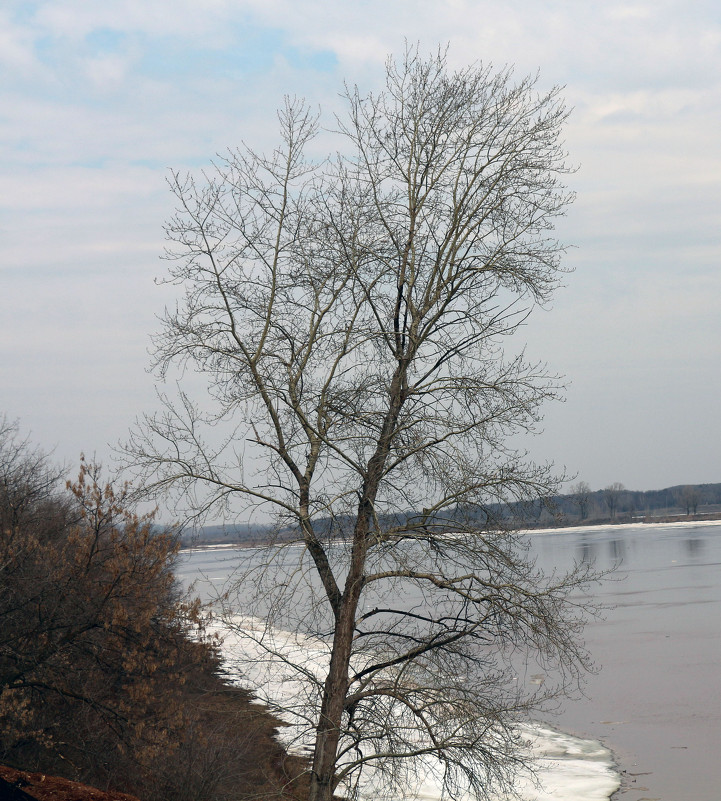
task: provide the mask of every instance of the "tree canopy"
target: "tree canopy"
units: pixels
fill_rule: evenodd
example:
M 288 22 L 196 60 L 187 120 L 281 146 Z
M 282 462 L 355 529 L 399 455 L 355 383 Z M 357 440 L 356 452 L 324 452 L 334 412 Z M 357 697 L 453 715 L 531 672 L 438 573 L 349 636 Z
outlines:
M 431 765 L 448 792 L 488 793 L 498 783 L 508 787 L 520 757 L 517 720 L 567 689 L 589 662 L 578 640 L 583 616 L 575 594 L 589 577 L 583 569 L 564 577 L 538 575 L 511 523 L 490 512 L 501 502 L 531 501 L 552 494 L 558 486 L 551 467 L 532 464 L 509 443 L 511 435 L 536 430 L 543 402 L 558 396 L 558 381 L 541 366 L 505 352 L 504 340 L 520 328 L 533 307 L 547 301 L 558 282 L 562 249 L 552 231 L 572 197 L 562 182 L 568 168 L 560 132 L 567 115 L 559 90 L 539 91 L 538 81 L 478 64 L 452 72 L 443 52 L 426 59 L 411 47 L 400 61 L 388 60 L 385 88 L 377 94 L 345 89 L 345 115 L 336 120 L 341 151 L 316 164 L 304 156 L 319 121 L 300 100 L 288 100 L 280 113 L 281 144 L 268 156 L 241 146 L 200 177 L 172 175 L 179 210 L 167 225 L 170 281 L 182 287 L 183 297 L 165 316 L 155 342 L 155 363 L 162 377 L 177 368 L 200 372 L 211 396 L 200 403 L 181 390 L 177 399 L 163 394 L 164 411 L 144 419 L 126 448 L 147 492 L 173 497 L 190 516 L 234 514 L 260 507 L 295 535 L 295 545 L 270 552 L 238 578 L 237 605 L 228 609 L 228 623 L 247 639 L 246 651 L 294 672 L 307 689 L 284 706 L 301 730 L 312 733 L 311 798 L 328 800 L 339 785 L 350 793 L 360 776 L 379 775 L 379 792 L 406 784 L 416 768 Z M 531 688 L 518 678 L 529 659 L 557 668 L 556 680 Z M 321 655 L 313 668 L 306 658 L 309 650 Z

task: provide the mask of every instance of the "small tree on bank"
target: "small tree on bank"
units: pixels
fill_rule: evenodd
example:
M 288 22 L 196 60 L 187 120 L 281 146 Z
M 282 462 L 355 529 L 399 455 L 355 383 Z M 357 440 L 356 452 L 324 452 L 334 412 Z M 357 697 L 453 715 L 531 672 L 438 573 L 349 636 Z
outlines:
M 611 519 L 615 519 L 622 496 L 625 491 L 625 486 L 619 482 L 614 482 L 606 487 L 603 491 L 603 495 L 604 501 L 608 509 L 609 513 Z
M 580 481 L 572 486 L 570 492 L 574 502 L 578 509 L 581 520 L 587 519 L 592 493 L 590 485 L 585 481 Z
M 374 770 L 380 792 L 406 784 L 416 766 L 431 765 L 449 793 L 468 789 L 480 798 L 498 784 L 509 786 L 521 755 L 517 719 L 568 690 L 588 663 L 578 638 L 584 616 L 574 593 L 590 578 L 583 570 L 545 578 L 534 569 L 521 538 L 491 521 L 493 504 L 530 502 L 558 490 L 550 468 L 527 463 L 508 443 L 510 433 L 535 429 L 543 402 L 557 396 L 556 382 L 539 366 L 504 354 L 501 344 L 556 287 L 562 250 L 551 231 L 571 198 L 559 180 L 567 170 L 560 134 L 566 113 L 557 90 L 540 94 L 533 79 L 519 80 L 477 65 L 452 73 L 443 55 L 424 60 L 411 50 L 401 63 L 389 62 L 385 90 L 375 96 L 346 91 L 347 116 L 337 123 L 348 153 L 318 165 L 307 163 L 303 150 L 316 132 L 316 119 L 298 102 L 288 102 L 280 114 L 282 145 L 268 158 L 245 149 L 232 153 L 202 179 L 172 176 L 180 211 L 168 224 L 170 280 L 185 288 L 185 299 L 165 316 L 154 354 L 162 376 L 172 365 L 195 368 L 206 376 L 213 402 L 202 410 L 185 394 L 136 430 L 127 449 L 149 492 L 172 492 L 193 516 L 236 509 L 239 501 L 276 512 L 280 526 L 297 533 L 296 543 L 255 558 L 236 588 L 245 620 L 234 624 L 275 671 L 291 670 L 306 689 L 284 705 L 300 729 L 314 732 L 310 798 L 328 801 L 339 786 L 350 792 L 362 771 Z M 526 684 L 522 667 L 533 659 L 550 673 L 543 686 Z M 212 430 L 228 424 L 224 438 Z M 323 657 L 309 665 L 310 651 Z
M 687 517 L 697 513 L 699 503 L 701 498 L 698 488 L 692 485 L 685 485 L 680 492 L 680 503 L 685 509 Z

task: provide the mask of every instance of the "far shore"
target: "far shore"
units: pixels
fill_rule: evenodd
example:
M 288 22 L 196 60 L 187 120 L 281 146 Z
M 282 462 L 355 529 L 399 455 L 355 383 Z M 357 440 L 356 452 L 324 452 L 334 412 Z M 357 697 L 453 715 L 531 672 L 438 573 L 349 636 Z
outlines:
M 596 521 L 589 523 L 578 524 L 572 523 L 565 524 L 561 523 L 553 526 L 540 528 L 523 528 L 524 533 L 537 534 L 571 532 L 575 533 L 589 531 L 603 527 L 631 528 L 635 530 L 644 529 L 679 527 L 691 527 L 701 525 L 708 526 L 721 525 L 721 514 L 714 513 L 710 515 L 675 516 L 659 518 L 645 518 L 641 520 L 625 518 L 621 519 Z
M 518 530 L 526 534 L 540 535 L 547 534 L 591 532 L 595 529 L 612 527 L 627 528 L 637 530 L 674 527 L 683 528 L 701 525 L 714 526 L 721 526 L 721 513 L 657 517 L 631 518 L 604 519 L 581 523 L 557 521 L 554 525 L 545 527 L 519 527 Z M 243 541 L 233 540 L 204 540 L 198 537 L 197 541 L 182 545 L 181 552 L 196 550 L 253 549 L 273 544 L 283 545 L 301 541 L 299 540 L 277 540 L 274 544 L 261 538 Z

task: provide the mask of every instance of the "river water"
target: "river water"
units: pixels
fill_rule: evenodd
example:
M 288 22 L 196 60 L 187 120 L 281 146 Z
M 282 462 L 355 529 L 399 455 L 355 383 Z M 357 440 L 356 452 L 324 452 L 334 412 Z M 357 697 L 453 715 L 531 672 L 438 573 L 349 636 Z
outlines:
M 573 559 L 593 559 L 599 568 L 619 565 L 612 579 L 604 581 L 598 591 L 601 600 L 610 607 L 603 620 L 591 622 L 586 631 L 587 645 L 601 671 L 587 680 L 586 699 L 567 704 L 553 724 L 582 736 L 599 738 L 613 749 L 629 785 L 620 797 L 625 801 L 718 801 L 721 797 L 721 524 L 697 524 L 617 526 L 557 531 L 532 537 L 541 566 L 566 565 Z
M 551 726 L 583 738 L 601 741 L 614 752 L 625 783 L 619 797 L 623 801 L 718 801 L 721 794 L 721 524 L 640 525 L 534 531 L 530 541 L 539 566 L 546 570 L 569 568 L 575 561 L 593 561 L 598 569 L 617 568 L 593 593 L 608 608 L 603 618 L 589 622 L 585 641 L 600 670 L 588 679 L 584 698 L 567 701 L 561 713 L 547 721 Z M 236 566 L 251 555 L 246 551 L 214 549 L 185 552 L 177 574 L 186 585 L 196 580 L 195 592 L 209 598 L 224 584 Z M 605 798 L 609 778 L 599 775 L 597 795 L 590 789 L 586 798 Z M 561 788 L 534 797 L 573 798 L 572 791 Z M 580 752 L 592 754 L 593 749 L 585 747 Z

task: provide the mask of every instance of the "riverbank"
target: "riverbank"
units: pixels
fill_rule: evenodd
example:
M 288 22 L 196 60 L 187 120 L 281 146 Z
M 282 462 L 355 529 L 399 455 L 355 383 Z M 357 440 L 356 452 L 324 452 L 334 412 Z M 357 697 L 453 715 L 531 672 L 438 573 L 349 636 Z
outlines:
M 290 632 L 267 628 L 264 621 L 237 615 L 227 625 L 216 622 L 212 630 L 221 637 L 226 678 L 249 689 L 286 724 L 278 733 L 279 740 L 290 754 L 303 757 L 312 749 L 315 733 L 304 712 L 298 708 L 297 700 L 309 691 L 308 678 L 320 682 L 327 669 L 329 655 L 327 643 Z M 519 801 L 608 801 L 621 785 L 621 778 L 611 751 L 597 739 L 573 735 L 539 722 L 518 723 L 518 732 L 527 749 L 519 752 L 519 759 L 528 766 L 519 770 L 513 784 Z M 443 764 L 430 755 L 418 759 L 415 778 L 409 781 L 402 797 L 391 796 L 391 801 L 440 801 L 445 797 L 442 790 Z M 375 776 L 372 767 L 366 766 L 358 792 L 360 801 L 375 801 L 379 794 L 376 782 L 383 784 L 384 776 Z M 287 660 L 269 662 L 268 650 L 289 655 Z M 503 801 L 506 795 L 489 795 L 489 801 Z M 460 795 L 464 801 L 470 801 L 470 795 Z
M 607 530 L 620 530 L 624 529 L 637 530 L 648 530 L 670 528 L 691 528 L 701 526 L 721 526 L 721 514 L 711 516 L 685 516 L 681 519 L 674 517 L 661 519 L 623 520 L 577 524 L 571 523 L 546 527 L 519 528 L 520 532 L 531 535 L 548 534 L 571 534 Z M 265 547 L 270 543 L 266 540 L 258 540 L 238 542 L 233 540 L 223 541 L 206 541 L 198 539 L 182 547 L 181 552 L 189 552 L 193 550 L 216 550 L 255 549 Z M 277 545 L 293 544 L 293 540 L 279 540 Z
M 521 529 L 525 534 L 561 534 L 590 533 L 596 531 L 603 533 L 624 530 L 640 531 L 658 529 L 689 529 L 701 526 L 721 526 L 721 515 L 708 518 L 673 518 L 666 520 L 622 521 L 616 521 L 612 523 L 593 523 L 578 525 L 567 525 L 539 528 L 531 528 Z

